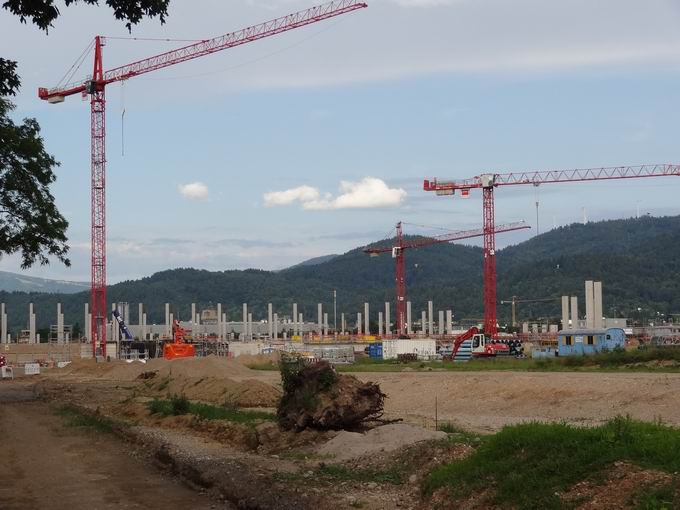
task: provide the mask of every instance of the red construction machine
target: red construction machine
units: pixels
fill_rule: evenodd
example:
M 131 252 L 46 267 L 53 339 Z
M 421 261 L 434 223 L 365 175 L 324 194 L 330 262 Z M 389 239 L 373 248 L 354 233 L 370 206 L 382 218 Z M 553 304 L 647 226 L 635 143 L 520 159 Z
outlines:
M 194 345 L 185 342 L 185 329 L 181 327 L 178 321 L 174 319 L 172 327 L 173 337 L 173 342 L 164 344 L 163 353 L 164 358 L 169 359 L 193 357 L 195 356 L 195 349 Z
M 449 349 L 444 347 L 440 350 L 440 354 L 446 359 L 454 360 L 464 342 L 471 340 L 470 351 L 470 358 L 485 358 L 509 355 L 510 351 L 508 346 L 482 334 L 477 327 L 473 327 L 464 333 L 456 337 Z

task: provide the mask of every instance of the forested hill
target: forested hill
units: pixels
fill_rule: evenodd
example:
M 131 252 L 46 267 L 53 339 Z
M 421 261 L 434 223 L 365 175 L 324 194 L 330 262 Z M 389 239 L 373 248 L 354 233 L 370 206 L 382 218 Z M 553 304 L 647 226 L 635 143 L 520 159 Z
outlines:
M 639 306 L 651 313 L 680 313 L 680 217 L 643 218 L 570 225 L 544 233 L 528 241 L 498 251 L 498 300 L 516 295 L 528 299 L 574 294 L 582 298 L 584 279 L 602 279 L 604 287 L 606 316 L 632 315 Z M 231 319 L 240 320 L 242 303 L 249 302 L 255 318 L 265 318 L 267 302 L 272 302 L 279 315 L 290 314 L 293 301 L 297 302 L 306 319 L 316 317 L 316 303 L 323 302 L 327 311 L 332 311 L 332 290 L 337 288 L 338 312 L 355 313 L 362 310 L 364 301 L 370 302 L 374 313 L 385 300 L 394 301 L 394 262 L 389 254 L 373 258 L 356 249 L 312 265 L 302 264 L 277 272 L 254 270 L 212 272 L 187 268 L 163 271 L 139 280 L 123 282 L 109 287 L 109 300 L 131 302 L 133 324 L 137 320 L 136 303 L 145 302 L 149 323 L 164 321 L 164 302 L 170 302 L 177 317 L 190 317 L 190 304 L 195 301 L 201 307 L 221 302 Z M 434 300 L 436 309 L 452 308 L 457 318 L 482 317 L 482 252 L 481 248 L 462 245 L 438 245 L 407 252 L 407 286 L 414 313 L 419 313 L 429 298 Z M 28 302 L 35 303 L 39 328 L 54 322 L 57 301 L 63 302 L 67 323 L 83 323 L 83 305 L 88 299 L 88 292 L 68 295 L 14 292 L 0 292 L 0 300 L 6 303 L 12 331 L 26 326 Z M 535 315 L 559 316 L 559 302 L 520 306 L 520 316 Z M 499 305 L 499 316 L 507 319 L 510 309 Z

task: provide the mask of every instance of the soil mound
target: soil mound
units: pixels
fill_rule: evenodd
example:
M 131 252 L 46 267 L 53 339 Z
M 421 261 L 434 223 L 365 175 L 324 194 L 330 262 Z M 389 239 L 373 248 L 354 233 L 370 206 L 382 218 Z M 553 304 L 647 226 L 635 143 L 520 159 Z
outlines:
M 437 439 L 443 439 L 447 437 L 446 432 L 432 430 L 406 424 L 389 424 L 369 430 L 365 433 L 360 433 L 345 431 L 340 432 L 331 440 L 317 448 L 316 452 L 321 455 L 328 455 L 339 461 L 343 461 L 361 457 L 379 452 L 388 452 L 396 450 L 402 447 L 423 441 Z
M 323 430 L 354 429 L 366 420 L 376 419 L 382 417 L 385 395 L 378 385 L 370 382 L 363 383 L 353 376 L 338 373 L 325 361 L 306 366 L 301 359 L 282 360 L 282 379 L 284 392 L 277 411 L 280 424 L 284 429 L 300 431 L 308 427 Z

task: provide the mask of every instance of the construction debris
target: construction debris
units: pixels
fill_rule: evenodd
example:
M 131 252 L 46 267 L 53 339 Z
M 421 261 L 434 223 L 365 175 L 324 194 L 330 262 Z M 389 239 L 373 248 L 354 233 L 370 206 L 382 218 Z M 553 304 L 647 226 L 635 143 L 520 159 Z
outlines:
M 385 395 L 377 384 L 371 382 L 363 383 L 353 376 L 340 374 L 326 361 L 310 364 L 306 364 L 302 358 L 296 357 L 282 359 L 281 371 L 284 394 L 281 399 L 277 412 L 280 425 L 285 429 L 299 431 L 309 428 L 324 430 L 354 430 L 365 421 L 378 419 L 382 416 Z

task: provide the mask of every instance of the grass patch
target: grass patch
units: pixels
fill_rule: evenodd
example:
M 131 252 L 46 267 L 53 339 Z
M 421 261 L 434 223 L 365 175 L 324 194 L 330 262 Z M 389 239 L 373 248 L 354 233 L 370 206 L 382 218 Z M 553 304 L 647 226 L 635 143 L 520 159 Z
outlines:
M 86 412 L 75 406 L 69 405 L 60 406 L 56 411 L 57 415 L 65 419 L 68 426 L 83 428 L 87 428 L 101 432 L 113 432 L 117 424 L 114 420 L 98 414 L 93 414 Z
M 553 509 L 562 507 L 562 501 L 555 493 L 566 489 L 579 481 L 590 478 L 617 460 L 627 460 L 644 467 L 676 472 L 680 470 L 680 430 L 657 423 L 638 422 L 625 417 L 618 417 L 599 427 L 583 428 L 562 424 L 530 423 L 505 427 L 498 433 L 487 438 L 469 458 L 438 467 L 426 479 L 424 489 L 428 494 L 442 487 L 449 487 L 453 497 L 463 497 L 493 487 L 491 502 L 502 507 Z
M 317 471 L 317 475 L 331 479 L 334 481 L 343 481 L 363 483 L 373 482 L 378 483 L 390 483 L 398 486 L 404 482 L 405 466 L 398 464 L 384 468 L 349 468 L 342 465 L 329 464 L 320 467 Z
M 219 406 L 195 402 L 191 402 L 183 396 L 174 396 L 169 399 L 155 399 L 147 403 L 147 407 L 151 413 L 163 416 L 173 416 L 189 414 L 195 415 L 206 420 L 225 420 L 237 423 L 248 424 L 253 424 L 263 421 L 271 421 L 275 420 L 275 415 L 262 411 L 240 410 L 232 406 Z
M 638 496 L 636 503 L 636 510 L 671 510 L 680 506 L 680 499 L 673 484 L 672 484 L 650 490 Z

